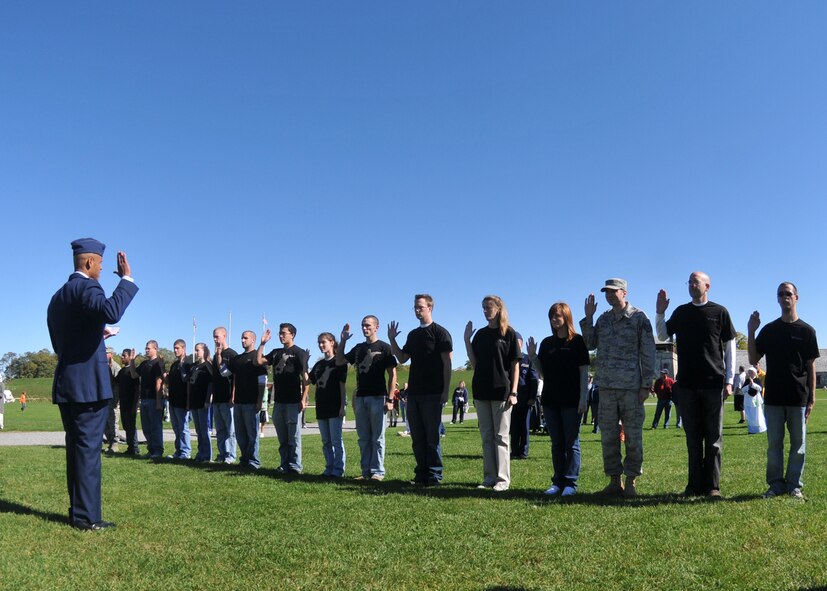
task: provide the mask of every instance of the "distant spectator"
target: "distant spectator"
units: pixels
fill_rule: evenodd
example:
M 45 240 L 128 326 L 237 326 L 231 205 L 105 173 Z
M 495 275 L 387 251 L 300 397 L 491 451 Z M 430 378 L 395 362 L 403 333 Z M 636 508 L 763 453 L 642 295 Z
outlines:
M 754 367 L 750 367 L 746 374 L 744 384 L 741 389 L 744 400 L 743 404 L 745 409 L 749 434 L 757 434 L 765 432 L 767 429 L 763 406 L 764 405 L 762 392 L 763 388 L 757 377 L 757 372 Z
M 739 366 L 738 373 L 734 376 L 733 383 L 733 395 L 734 409 L 736 412 L 740 412 L 740 417 L 739 424 L 743 424 L 746 421 L 744 403 L 745 405 L 745 396 L 740 392 L 746 381 L 745 366 Z
M 464 381 L 461 381 L 453 393 L 452 400 L 453 410 L 451 423 L 454 424 L 457 422 L 457 418 L 459 417 L 459 422 L 463 424 L 464 420 L 465 411 L 468 401 L 468 392 Z
M 27 406 L 27 396 L 26 391 L 23 391 L 20 396 L 19 400 L 21 405 L 21 411 L 25 411 Z
M 651 429 L 657 429 L 661 415 L 665 412 L 663 429 L 668 428 L 671 415 L 672 397 L 674 381 L 668 374 L 668 369 L 661 369 L 661 376 L 654 382 L 653 391 L 657 398 L 657 404 L 655 414 Z

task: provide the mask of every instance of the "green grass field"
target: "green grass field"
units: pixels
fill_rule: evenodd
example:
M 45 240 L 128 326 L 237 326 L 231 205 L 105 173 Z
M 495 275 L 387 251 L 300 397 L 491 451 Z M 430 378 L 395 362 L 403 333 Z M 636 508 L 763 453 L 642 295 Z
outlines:
M 424 491 L 407 485 L 414 469 L 409 439 L 388 432 L 386 457 L 387 481 L 363 485 L 350 479 L 334 482 L 318 478 L 324 466 L 317 436 L 304 436 L 305 476 L 290 478 L 275 476 L 276 440 L 262 440 L 262 471 L 252 474 L 233 468 L 131 459 L 121 456 L 103 458 L 104 517 L 119 523 L 116 531 L 86 534 L 67 527 L 63 448 L 0 446 L 0 545 L 7 554 L 0 567 L 1 589 L 608 589 L 717 589 L 774 590 L 824 589 L 827 584 L 825 499 L 827 495 L 827 415 L 817 407 L 809 426 L 805 503 L 786 498 L 763 500 L 766 437 L 748 436 L 729 406 L 726 412 L 722 501 L 686 500 L 676 495 L 685 487 L 685 443 L 681 430 L 645 431 L 645 463 L 637 501 L 606 500 L 595 493 L 604 485 L 598 436 L 584 429 L 581 492 L 569 502 L 542 496 L 551 476 L 548 437 L 534 437 L 529 461 L 512 463 L 512 490 L 498 494 L 474 489 L 481 478 L 480 442 L 474 422 L 449 426 L 444 442 L 445 484 L 438 489 Z M 358 449 L 355 434 L 346 434 L 349 476 L 358 475 Z

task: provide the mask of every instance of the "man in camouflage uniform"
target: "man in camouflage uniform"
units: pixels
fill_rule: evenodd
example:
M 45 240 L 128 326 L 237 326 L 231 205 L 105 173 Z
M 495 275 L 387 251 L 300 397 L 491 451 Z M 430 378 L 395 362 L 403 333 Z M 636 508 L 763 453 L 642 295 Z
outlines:
M 645 414 L 643 403 L 647 398 L 654 378 L 655 344 L 650 322 L 645 313 L 626 302 L 627 282 L 622 279 L 614 278 L 606 281 L 602 289 L 611 308 L 598 317 L 596 324 L 593 320 L 597 307 L 593 293 L 585 301 L 585 318 L 580 321 L 581 331 L 589 350 L 597 349 L 595 382 L 600 384 L 599 422 L 605 473 L 612 479 L 603 492 L 612 495 L 636 496 L 636 479 L 642 472 L 643 451 L 642 444 L 642 431 Z M 625 435 L 626 453 L 625 462 L 621 456 L 619 420 L 622 424 Z M 625 488 L 621 480 L 622 473 L 626 475 Z

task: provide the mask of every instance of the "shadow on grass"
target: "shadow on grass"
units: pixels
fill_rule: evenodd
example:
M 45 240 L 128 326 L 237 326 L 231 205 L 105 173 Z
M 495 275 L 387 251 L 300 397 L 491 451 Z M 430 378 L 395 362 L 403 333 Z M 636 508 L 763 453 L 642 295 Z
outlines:
M 68 516 L 50 512 L 46 512 L 11 501 L 0 499 L 0 513 L 12 513 L 20 515 L 31 515 L 47 521 L 69 525 L 69 521 Z
M 336 486 L 343 489 L 365 495 L 414 495 L 448 499 L 469 498 L 488 498 L 502 500 L 520 500 L 533 503 L 571 505 L 646 507 L 664 505 L 694 505 L 740 503 L 761 499 L 761 494 L 729 496 L 714 499 L 701 496 L 688 498 L 681 493 L 641 494 L 632 499 L 605 495 L 600 492 L 580 492 L 571 497 L 548 496 L 539 490 L 512 489 L 498 493 L 490 489 L 477 489 L 478 482 L 451 482 L 437 486 L 415 485 L 406 480 L 388 479 L 382 481 L 360 480 L 350 477 L 340 478 L 311 474 L 282 473 L 272 468 L 255 469 L 234 464 L 206 463 L 197 463 L 191 460 L 157 459 L 152 460 L 123 454 L 109 457 L 125 460 L 136 460 L 141 459 L 155 463 L 172 465 L 215 473 L 225 473 L 231 477 L 242 477 L 247 476 L 264 477 L 286 482 L 296 482 Z M 455 457 L 478 457 L 459 455 Z

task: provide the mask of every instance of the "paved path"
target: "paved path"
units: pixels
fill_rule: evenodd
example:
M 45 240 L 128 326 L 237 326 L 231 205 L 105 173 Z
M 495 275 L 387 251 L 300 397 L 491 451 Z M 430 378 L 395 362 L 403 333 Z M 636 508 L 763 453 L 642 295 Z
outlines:
M 47 432 L 0 431 L 0 446 L 30 446 L 34 445 L 65 446 L 65 435 L 63 431 Z M 304 435 L 319 435 L 319 430 L 316 423 L 308 423 L 306 428 L 302 431 Z M 386 433 L 388 437 L 406 429 L 404 423 L 400 420 L 397 427 L 388 427 Z M 276 438 L 275 428 L 272 423 L 268 423 L 265 427 L 263 438 Z M 355 420 L 345 420 L 343 427 L 343 432 L 355 432 Z M 171 428 L 164 430 L 164 442 L 174 442 L 174 434 Z M 476 413 L 466 413 L 466 419 L 476 419 Z M 195 429 L 191 427 L 191 435 L 195 438 Z M 143 439 L 139 430 L 139 438 L 143 444 Z M 124 432 L 119 430 L 119 435 L 123 436 Z M 446 422 L 450 424 L 450 415 L 448 419 Z

